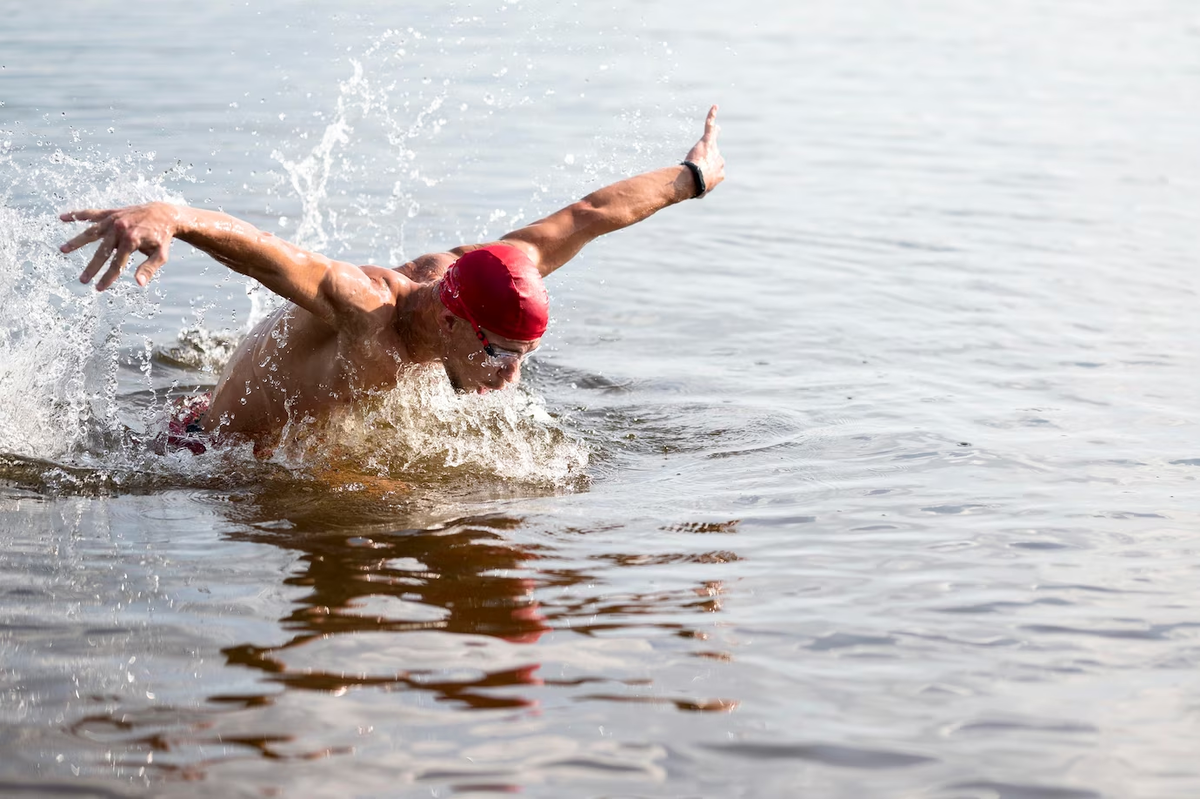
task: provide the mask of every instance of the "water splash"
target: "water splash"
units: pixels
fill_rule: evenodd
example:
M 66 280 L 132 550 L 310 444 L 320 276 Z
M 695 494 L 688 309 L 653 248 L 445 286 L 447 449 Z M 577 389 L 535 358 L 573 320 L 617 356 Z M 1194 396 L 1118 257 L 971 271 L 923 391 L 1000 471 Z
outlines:
M 561 489 L 583 484 L 588 449 L 556 423 L 538 398 L 520 389 L 477 398 L 455 396 L 438 369 L 413 369 L 400 386 L 364 408 L 327 423 L 298 424 L 289 434 L 289 442 L 270 463 L 257 462 L 249 445 L 215 448 L 200 456 L 184 451 L 155 456 L 151 442 L 165 430 L 171 399 L 185 390 L 173 388 L 180 383 L 209 384 L 231 352 L 236 341 L 200 327 L 183 327 L 175 345 L 153 346 L 133 328 L 150 323 L 160 311 L 155 295 L 122 280 L 102 295 L 76 281 L 84 257 L 64 258 L 56 248 L 70 233 L 57 219 L 59 197 L 79 197 L 70 206 L 110 207 L 154 200 L 179 201 L 167 187 L 137 171 L 108 162 L 66 158 L 56 152 L 26 171 L 6 163 L 10 187 L 0 206 L 0 456 L 0 480 L 40 493 L 94 494 L 154 491 L 177 485 L 216 487 L 263 481 L 282 471 L 301 481 L 350 463 L 358 473 L 398 479 L 414 486 L 513 482 Z M 337 456 L 332 463 L 324 441 L 337 441 Z M 166 370 L 179 376 L 165 389 L 161 372 Z M 13 196 L 21 193 L 27 207 L 14 207 Z M 37 186 L 53 186 L 48 195 Z
M 0 454 L 21 462 L 0 472 L 49 470 L 32 464 L 55 463 L 65 490 L 77 483 L 99 490 L 152 490 L 164 480 L 207 485 L 216 472 L 253 477 L 254 457 L 240 449 L 152 456 L 144 444 L 164 428 L 169 399 L 196 385 L 210 384 L 236 342 L 195 323 L 180 331 L 178 345 L 152 346 L 149 323 L 159 312 L 158 291 L 173 291 L 169 279 L 144 291 L 123 280 L 102 295 L 75 282 L 86 257 L 63 258 L 55 249 L 67 235 L 55 215 L 65 207 L 114 206 L 153 200 L 184 201 L 167 184 L 191 180 L 185 169 L 156 169 L 153 153 L 111 157 L 72 131 L 71 156 L 45 142 L 0 131 L 0 404 Z M 476 216 L 479 230 L 462 234 L 463 221 L 428 213 L 439 206 L 428 190 L 469 169 L 489 134 L 479 120 L 529 102 L 534 61 L 492 72 L 493 80 L 464 79 L 453 39 L 409 31 L 388 30 L 354 58 L 331 111 L 314 111 L 316 129 L 295 128 L 269 144 L 272 159 L 283 169 L 266 200 L 285 204 L 294 222 L 287 236 L 300 245 L 336 257 L 367 257 L 375 263 L 396 264 L 406 261 L 409 238 L 463 241 L 483 238 L 498 219 L 516 225 L 523 213 Z M 316 440 L 332 434 L 366 471 L 413 481 L 504 481 L 564 487 L 582 484 L 589 454 L 528 391 L 507 392 L 483 398 L 454 396 L 437 369 L 420 371 L 366 409 L 337 420 L 336 427 L 298 425 L 273 466 L 300 472 L 321 459 Z M 251 326 L 277 307 L 278 299 L 259 288 L 250 290 Z M 476 148 L 434 146 L 450 128 L 475 136 Z M 474 17 L 450 24 L 483 37 L 486 23 Z
M 409 31 L 387 30 L 355 58 L 347 59 L 352 73 L 338 84 L 339 92 L 331 114 L 317 113 L 324 126 L 313 131 L 297 126 L 288 140 L 279 142 L 269 156 L 284 169 L 279 181 L 301 205 L 298 222 L 290 237 L 299 246 L 336 257 L 361 257 L 365 249 L 373 263 L 397 265 L 407 260 L 406 236 L 422 208 L 414 188 L 429 189 L 463 168 L 470 158 L 426 164 L 430 144 L 448 127 L 465 122 L 470 104 L 461 102 L 454 113 L 445 106 L 452 91 L 461 96 L 465 88 L 446 75 L 437 80 L 413 75 L 414 66 L 425 69 L 422 52 L 432 44 L 416 30 Z M 264 305 L 260 314 L 251 319 L 262 319 L 271 309 Z
M 131 322 L 153 318 L 158 308 L 146 292 L 122 284 L 102 295 L 77 283 L 80 264 L 61 255 L 56 247 L 70 234 L 57 218 L 58 207 L 50 207 L 70 196 L 74 207 L 102 207 L 176 198 L 159 182 L 146 177 L 143 162 L 90 161 L 65 155 L 58 149 L 28 168 L 18 168 L 9 152 L 0 162 L 9 184 L 0 201 L 0 451 L 23 456 L 55 459 L 73 452 L 109 446 L 120 438 L 117 403 L 118 367 L 124 338 Z
M 290 431 L 284 457 L 309 464 L 323 460 L 326 466 L 342 468 L 349 464 L 358 472 L 429 486 L 491 480 L 561 488 L 576 488 L 585 485 L 589 449 L 549 414 L 542 399 L 523 387 L 482 395 L 456 395 L 438 367 L 409 367 L 396 388 L 324 425 L 299 425 Z

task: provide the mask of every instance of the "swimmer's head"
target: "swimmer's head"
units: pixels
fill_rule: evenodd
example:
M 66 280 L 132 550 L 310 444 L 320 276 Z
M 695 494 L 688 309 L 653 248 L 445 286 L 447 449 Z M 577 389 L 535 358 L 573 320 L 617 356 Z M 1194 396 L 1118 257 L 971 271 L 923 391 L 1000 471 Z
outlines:
M 462 391 L 497 389 L 518 380 L 521 360 L 535 349 L 548 324 L 548 296 L 539 272 L 530 259 L 516 246 L 497 244 L 475 250 L 464 255 L 447 270 L 439 285 L 439 299 L 454 319 L 467 322 L 473 337 L 453 336 L 443 360 L 447 374 L 456 389 Z M 453 328 L 453 319 L 446 323 Z
M 456 316 L 467 321 L 477 333 L 484 328 L 504 338 L 519 341 L 538 340 L 544 333 L 548 323 L 548 295 L 538 270 L 524 252 L 512 245 L 495 244 L 466 253 L 448 269 L 441 281 L 439 294 L 442 304 Z

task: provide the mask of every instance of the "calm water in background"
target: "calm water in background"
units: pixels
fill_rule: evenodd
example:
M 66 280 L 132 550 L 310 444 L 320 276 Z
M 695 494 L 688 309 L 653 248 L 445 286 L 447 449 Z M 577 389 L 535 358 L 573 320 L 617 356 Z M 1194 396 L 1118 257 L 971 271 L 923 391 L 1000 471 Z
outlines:
M 1182 0 L 994 3 L 607 4 L 549 10 L 528 4 L 282 5 L 200 10 L 177 3 L 114 12 L 105 4 L 3 4 L 0 55 L 0 790 L 5 795 L 351 796 L 654 796 L 1165 797 L 1197 793 L 1200 633 L 1195 481 L 1200 472 L 1196 232 L 1200 219 L 1200 13 Z M 241 452 L 153 457 L 120 432 L 155 433 L 167 398 L 210 384 L 223 352 L 263 306 L 235 277 L 181 246 L 150 293 L 126 286 L 100 297 L 73 282 L 84 260 L 57 256 L 62 208 L 168 198 L 220 208 L 339 258 L 393 264 L 427 251 L 496 236 L 616 177 L 679 160 L 712 101 L 721 103 L 729 181 L 706 202 L 685 204 L 594 245 L 549 281 L 555 321 L 519 393 L 458 401 L 422 377 L 343 430 L 341 465 L 331 473 L 319 441 L 307 456 L 259 463 Z

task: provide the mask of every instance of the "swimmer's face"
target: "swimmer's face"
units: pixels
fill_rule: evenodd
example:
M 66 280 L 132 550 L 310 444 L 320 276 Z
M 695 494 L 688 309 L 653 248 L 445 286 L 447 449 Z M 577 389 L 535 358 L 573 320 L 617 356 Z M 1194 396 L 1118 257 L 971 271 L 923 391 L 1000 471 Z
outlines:
M 505 338 L 485 329 L 481 330 L 494 354 L 489 354 L 469 323 L 460 319 L 454 318 L 447 335 L 447 353 L 442 359 L 447 376 L 455 390 L 460 393 L 486 393 L 493 390 L 500 390 L 517 383 L 520 377 L 521 361 L 538 347 L 540 340 L 522 341 Z

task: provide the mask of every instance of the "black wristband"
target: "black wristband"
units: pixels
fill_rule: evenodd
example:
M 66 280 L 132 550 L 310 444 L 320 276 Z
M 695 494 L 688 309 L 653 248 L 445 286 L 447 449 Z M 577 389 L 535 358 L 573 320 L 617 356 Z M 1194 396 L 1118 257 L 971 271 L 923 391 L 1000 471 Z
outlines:
M 696 163 L 686 160 L 680 163 L 690 170 L 696 183 L 697 191 L 693 198 L 698 198 L 703 197 L 707 190 L 705 179 L 702 171 Z

